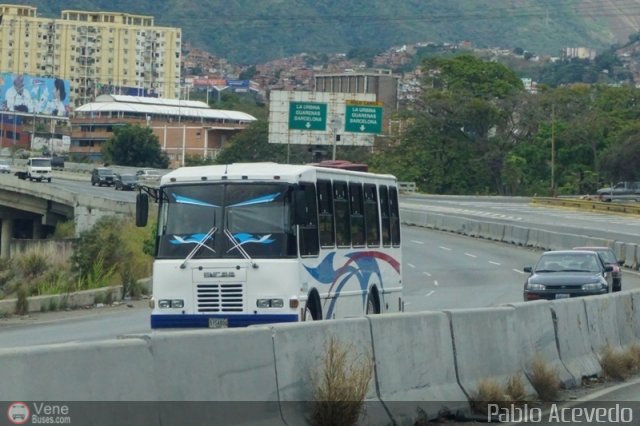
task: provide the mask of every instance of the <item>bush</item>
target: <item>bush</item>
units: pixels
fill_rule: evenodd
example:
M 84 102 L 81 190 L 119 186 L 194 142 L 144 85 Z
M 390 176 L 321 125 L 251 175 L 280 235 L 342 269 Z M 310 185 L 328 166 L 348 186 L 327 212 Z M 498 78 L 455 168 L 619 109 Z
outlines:
M 52 237 L 54 239 L 66 239 L 75 237 L 75 224 L 73 220 L 62 222 L 57 223 Z
M 48 306 L 49 311 L 57 311 L 58 309 L 58 302 L 57 298 L 53 297 L 49 299 L 49 308 Z
M 45 273 L 49 266 L 46 258 L 42 255 L 35 253 L 30 253 L 23 256 L 17 258 L 17 264 L 20 274 L 26 279 L 31 280 Z
M 321 371 L 312 379 L 314 386 L 314 401 L 310 424 L 319 426 L 328 425 L 356 425 L 364 407 L 364 400 L 373 372 L 373 361 L 368 357 L 362 358 L 352 356 L 353 346 L 349 344 L 341 344 L 333 335 L 329 340 L 326 353 L 321 364 Z
M 479 382 L 477 390 L 470 396 L 470 405 L 473 412 L 485 415 L 488 414 L 488 406 L 491 404 L 496 404 L 501 408 L 505 407 L 510 403 L 510 399 L 502 385 L 498 381 L 491 379 L 484 379 Z
M 517 404 L 522 404 L 528 401 L 526 390 L 524 384 L 524 380 L 522 375 L 516 375 L 509 378 L 506 385 L 505 390 L 506 395 L 508 395 L 511 401 Z
M 77 275 L 79 279 L 78 285 L 83 288 L 94 288 L 98 286 L 121 284 L 127 285 L 136 280 L 150 275 L 151 271 L 152 258 L 143 252 L 144 241 L 149 237 L 150 230 L 146 228 L 137 228 L 131 220 L 125 220 L 113 216 L 101 218 L 91 230 L 83 232 L 75 242 L 72 258 L 73 265 L 72 269 Z M 98 269 L 96 263 L 97 258 L 101 263 Z M 117 283 L 118 277 L 121 281 Z
M 614 351 L 611 347 L 607 347 L 602 351 L 601 363 L 605 377 L 606 377 L 616 380 L 625 380 L 638 370 L 637 359 L 632 350 L 620 351 Z
M 558 399 L 561 386 L 561 382 L 556 371 L 549 367 L 542 357 L 536 356 L 531 362 L 529 370 L 529 380 L 536 391 L 539 398 L 543 401 L 553 401 Z
M 29 306 L 27 289 L 22 285 L 18 287 L 17 293 L 17 297 L 15 309 L 15 313 L 18 315 L 27 315 L 29 311 Z

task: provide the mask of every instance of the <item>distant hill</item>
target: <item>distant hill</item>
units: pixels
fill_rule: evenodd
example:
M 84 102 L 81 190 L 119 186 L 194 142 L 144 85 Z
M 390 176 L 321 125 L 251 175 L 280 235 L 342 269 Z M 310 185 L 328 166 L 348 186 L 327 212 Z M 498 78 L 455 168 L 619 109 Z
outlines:
M 36 5 L 40 16 L 59 17 L 62 9 L 124 12 L 154 16 L 158 25 L 181 27 L 185 40 L 233 63 L 253 64 L 298 53 L 346 53 L 352 49 L 373 49 L 381 51 L 395 45 L 425 41 L 458 43 L 467 40 L 477 47 L 521 47 L 537 54 L 558 54 L 563 46 L 584 46 L 602 49 L 624 41 L 640 27 L 640 0 L 426 0 L 371 0 L 358 2 L 330 0 L 137 0 L 10 0 L 5 3 Z

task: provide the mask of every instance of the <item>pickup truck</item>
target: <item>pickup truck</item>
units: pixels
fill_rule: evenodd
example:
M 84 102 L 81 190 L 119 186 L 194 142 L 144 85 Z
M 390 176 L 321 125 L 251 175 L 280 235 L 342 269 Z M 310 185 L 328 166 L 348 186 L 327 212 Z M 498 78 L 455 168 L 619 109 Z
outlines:
M 640 201 L 640 182 L 625 181 L 614 184 L 614 186 L 602 188 L 597 191 L 598 200 L 605 202 L 610 202 L 613 200 L 625 200 Z

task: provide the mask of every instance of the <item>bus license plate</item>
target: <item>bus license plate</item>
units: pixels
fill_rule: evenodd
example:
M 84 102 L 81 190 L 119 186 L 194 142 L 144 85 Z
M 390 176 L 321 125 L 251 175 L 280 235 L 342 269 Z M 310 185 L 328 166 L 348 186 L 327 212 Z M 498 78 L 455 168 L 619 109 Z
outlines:
M 209 328 L 228 328 L 228 319 L 224 318 L 209 318 L 209 323 L 208 321 Z
M 568 298 L 571 296 L 568 294 L 556 294 L 556 299 L 561 299 Z

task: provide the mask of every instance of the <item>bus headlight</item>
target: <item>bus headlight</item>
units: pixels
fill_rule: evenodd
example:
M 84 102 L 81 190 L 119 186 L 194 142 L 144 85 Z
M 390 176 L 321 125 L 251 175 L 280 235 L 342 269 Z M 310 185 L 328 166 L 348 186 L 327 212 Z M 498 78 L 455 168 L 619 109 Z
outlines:
M 179 309 L 184 307 L 184 300 L 182 299 L 172 299 L 174 300 L 166 299 L 160 299 L 158 302 L 158 307 L 162 309 L 171 308 L 177 308 Z
M 282 299 L 258 299 L 257 302 L 257 307 L 260 308 L 280 308 L 284 307 L 284 300 Z

